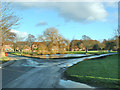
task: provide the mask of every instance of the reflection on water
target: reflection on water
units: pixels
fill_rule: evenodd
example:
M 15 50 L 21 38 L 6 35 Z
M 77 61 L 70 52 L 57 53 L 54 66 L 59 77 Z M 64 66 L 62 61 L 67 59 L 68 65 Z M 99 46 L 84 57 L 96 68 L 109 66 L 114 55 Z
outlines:
M 70 57 L 75 57 L 82 56 L 86 56 L 86 54 L 52 54 L 50 55 L 39 55 L 40 58 L 57 58 Z
M 75 57 L 88 56 L 92 54 L 89 54 L 85 55 L 87 54 L 52 54 L 50 55 L 39 55 L 40 58 L 57 58 L 70 57 Z M 116 53 L 110 53 L 108 54 L 104 54 L 95 56 L 91 56 L 91 58 L 104 56 L 107 55 L 111 55 Z
M 59 83 L 60 85 L 66 88 L 95 88 L 90 86 L 89 86 L 85 84 L 76 82 L 69 80 L 65 80 L 61 79 Z

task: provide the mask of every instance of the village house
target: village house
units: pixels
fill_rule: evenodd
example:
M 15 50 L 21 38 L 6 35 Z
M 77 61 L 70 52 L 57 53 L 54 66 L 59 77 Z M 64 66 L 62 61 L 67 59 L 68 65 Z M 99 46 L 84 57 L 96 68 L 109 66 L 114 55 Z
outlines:
M 23 41 L 21 42 L 15 42 L 17 43 L 9 42 L 5 42 L 3 47 L 6 52 L 11 52 L 16 51 L 21 52 L 19 51 L 27 52 L 31 52 L 32 51 L 30 46 L 28 42 Z M 46 46 L 45 42 L 32 42 L 32 46 L 33 52 L 39 52 L 42 53 L 40 52 L 44 53 L 48 52 L 47 46 Z M 65 52 L 67 48 L 65 45 L 66 44 L 60 45 L 59 46 L 55 44 L 53 46 L 52 44 L 51 50 L 56 53 L 60 51 L 64 51 Z M 72 47 L 72 50 L 77 51 L 79 51 L 80 50 L 78 46 L 76 44 L 76 47 L 75 45 L 73 49 Z M 84 47 L 82 43 L 79 45 L 81 46 L 81 50 L 84 50 Z
M 31 48 L 28 42 L 16 42 L 16 44 L 15 44 L 12 42 L 5 42 L 3 46 L 4 50 L 7 52 L 11 52 L 16 51 L 21 52 L 19 51 L 27 52 L 31 52 L 33 50 L 33 52 L 47 52 L 47 48 L 45 43 L 43 42 L 32 42 L 32 50 L 31 49 Z M 53 45 L 52 50 L 58 50 L 58 47 Z
M 27 52 L 31 50 L 32 49 L 28 46 L 28 42 L 16 42 L 16 46 L 14 48 L 17 50 L 15 51 L 20 51 Z
M 14 51 L 13 46 L 14 43 L 12 42 L 4 42 L 3 45 L 4 51 L 7 52 L 13 52 Z
M 84 51 L 85 49 L 85 48 L 81 40 L 73 40 L 72 39 L 71 44 L 70 50 L 73 51 Z
M 82 42 L 80 45 L 81 50 L 80 48 L 80 51 L 84 51 L 85 49 L 85 47 Z
M 62 53 L 66 51 L 67 47 L 63 42 L 62 44 L 58 44 L 60 45 L 53 44 L 52 49 L 52 51 L 56 53 L 59 52 L 60 53 L 61 52 Z
M 32 46 L 33 52 L 45 52 L 46 48 L 46 46 L 44 42 L 32 42 Z
M 32 48 L 30 47 L 30 43 L 29 43 L 26 41 L 19 42 L 21 41 L 15 43 L 11 42 L 5 42 L 4 45 L 4 50 L 7 52 L 13 52 L 14 51 L 19 52 L 23 51 L 21 52 L 32 52 L 45 53 L 49 53 L 49 49 L 46 47 L 48 47 L 45 42 L 32 42 Z M 64 44 L 57 45 L 55 44 L 51 46 L 50 50 L 55 53 L 60 52 L 65 52 L 67 48 L 68 47 Z

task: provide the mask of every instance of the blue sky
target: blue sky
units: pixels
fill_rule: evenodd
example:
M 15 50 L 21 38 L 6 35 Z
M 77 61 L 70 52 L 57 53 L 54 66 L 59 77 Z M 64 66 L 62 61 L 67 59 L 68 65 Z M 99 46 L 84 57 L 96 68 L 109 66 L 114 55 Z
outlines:
M 45 29 L 51 27 L 56 27 L 62 35 L 66 38 L 70 40 L 75 39 L 81 39 L 82 37 L 82 35 L 86 35 L 94 39 L 102 41 L 100 40 L 111 38 L 114 36 L 114 30 L 117 29 L 118 24 L 117 15 L 118 12 L 117 3 L 102 3 L 102 2 L 97 4 L 93 2 L 92 4 L 86 3 L 61 3 L 63 4 L 57 3 L 18 3 L 14 3 L 14 12 L 23 19 L 20 20 L 20 23 L 19 28 L 12 28 L 22 34 L 23 32 L 27 34 L 32 34 L 36 36 L 36 37 L 40 34 L 42 34 Z

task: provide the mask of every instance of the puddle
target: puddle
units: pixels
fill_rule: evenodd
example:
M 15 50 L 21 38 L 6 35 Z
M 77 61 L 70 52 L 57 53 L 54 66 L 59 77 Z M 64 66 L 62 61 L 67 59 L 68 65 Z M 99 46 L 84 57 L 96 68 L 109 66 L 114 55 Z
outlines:
M 95 88 L 93 87 L 92 87 L 88 85 L 81 83 L 76 82 L 69 80 L 65 80 L 61 79 L 59 83 L 59 84 L 65 88 Z

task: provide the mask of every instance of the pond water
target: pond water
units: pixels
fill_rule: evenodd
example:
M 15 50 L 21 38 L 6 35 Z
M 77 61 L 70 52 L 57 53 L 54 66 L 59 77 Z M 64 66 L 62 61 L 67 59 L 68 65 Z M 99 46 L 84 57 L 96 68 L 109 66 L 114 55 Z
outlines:
M 76 82 L 69 80 L 65 80 L 61 79 L 59 83 L 59 85 L 63 86 L 65 88 L 95 88 L 88 85 L 81 83 Z
M 53 54 L 49 55 L 39 55 L 40 58 L 58 58 L 69 57 L 73 57 L 86 56 L 86 54 Z
M 52 57 L 53 56 L 85 56 L 87 54 L 51 54 Z M 50 56 L 50 55 L 44 55 L 46 56 Z
M 64 57 L 73 56 L 86 56 L 86 54 L 64 54 Z

